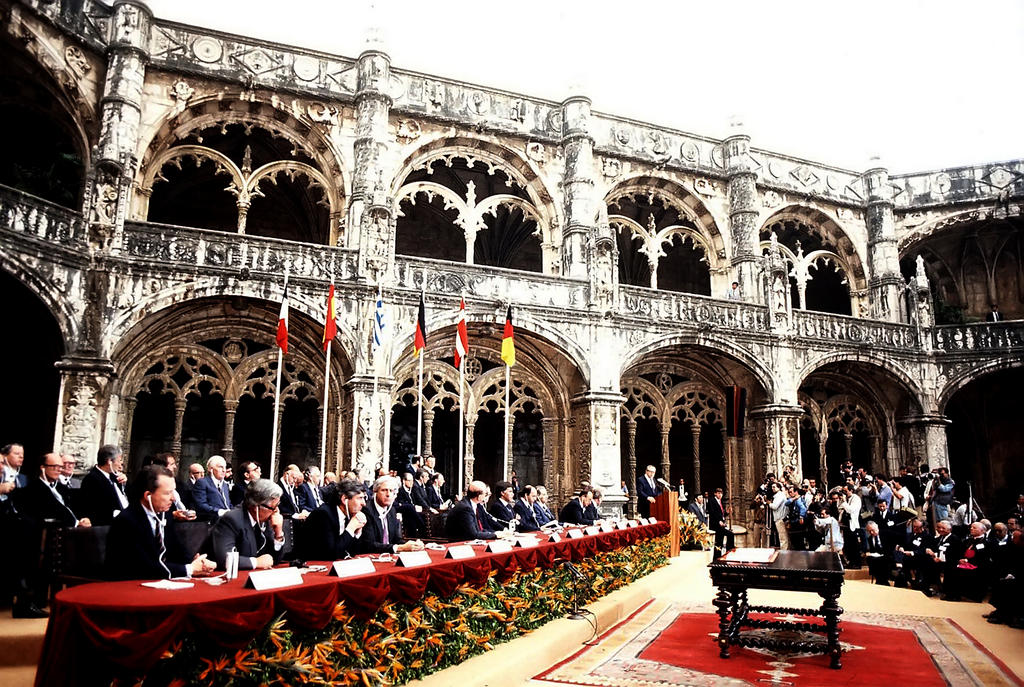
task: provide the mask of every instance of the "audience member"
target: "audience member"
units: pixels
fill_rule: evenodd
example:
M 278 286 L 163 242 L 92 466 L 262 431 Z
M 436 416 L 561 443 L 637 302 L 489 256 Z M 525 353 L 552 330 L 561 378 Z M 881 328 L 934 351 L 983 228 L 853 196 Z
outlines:
M 366 553 L 394 553 L 423 550 L 423 542 L 417 539 L 406 541 L 402 535 L 400 523 L 393 505 L 397 494 L 399 483 L 398 479 L 390 476 L 379 477 L 372 485 L 373 499 L 362 509 L 367 519 L 360 540 L 360 551 Z
M 360 539 L 367 521 L 367 516 L 363 511 L 366 500 L 364 487 L 361 482 L 346 479 L 329 489 L 322 505 L 310 513 L 303 528 L 301 550 L 306 558 L 313 560 L 326 560 L 330 561 L 348 558 L 360 552 L 361 544 Z
M 226 478 L 226 460 L 217 454 L 207 460 L 206 464 L 208 475 L 196 481 L 192 488 L 192 498 L 197 517 L 203 520 L 212 521 L 228 512 L 232 507 L 230 493 L 230 485 Z
M 468 486 L 465 497 L 451 511 L 446 522 L 446 531 L 449 538 L 455 541 L 460 541 L 482 539 L 496 539 L 495 532 L 500 528 L 483 506 L 490 494 L 490 490 L 484 482 L 478 481 L 472 481 Z
M 125 490 L 126 477 L 123 472 L 123 456 L 120 448 L 113 445 L 105 445 L 100 447 L 97 454 L 97 463 L 82 479 L 82 485 L 77 496 L 77 502 L 80 515 L 89 519 L 93 525 L 109 525 L 117 515 L 129 505 Z
M 237 551 L 239 555 L 238 570 L 269 569 L 280 560 L 285 543 L 282 517 L 279 508 L 282 493 L 280 486 L 268 480 L 258 479 L 248 484 L 242 504 L 222 515 L 214 525 L 204 550 L 216 564 L 218 569 L 224 570 L 228 551 Z

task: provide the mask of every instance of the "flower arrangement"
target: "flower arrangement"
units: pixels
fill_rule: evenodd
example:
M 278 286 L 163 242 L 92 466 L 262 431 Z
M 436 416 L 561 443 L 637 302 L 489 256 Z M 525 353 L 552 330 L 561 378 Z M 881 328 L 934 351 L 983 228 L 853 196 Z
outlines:
M 703 549 L 710 548 L 712 541 L 708 528 L 692 513 L 686 510 L 679 510 L 680 538 L 680 547 L 687 549 Z
M 572 604 L 573 585 L 568 569 L 536 569 L 526 572 L 519 571 L 500 584 L 493 573 L 482 589 L 462 585 L 449 599 L 430 592 L 414 605 L 386 601 L 370 620 L 357 619 L 341 602 L 335 607 L 332 621 L 322 630 L 292 630 L 283 616 L 277 618 L 247 646 L 235 652 L 202 646 L 189 636 L 174 645 L 145 676 L 121 676 L 114 685 L 141 687 L 180 687 L 193 684 L 228 687 L 303 685 L 398 685 L 453 665 L 566 615 Z M 664 536 L 599 554 L 576 563 L 590 582 L 580 587 L 580 604 L 589 603 L 654 571 L 668 562 L 668 536 Z

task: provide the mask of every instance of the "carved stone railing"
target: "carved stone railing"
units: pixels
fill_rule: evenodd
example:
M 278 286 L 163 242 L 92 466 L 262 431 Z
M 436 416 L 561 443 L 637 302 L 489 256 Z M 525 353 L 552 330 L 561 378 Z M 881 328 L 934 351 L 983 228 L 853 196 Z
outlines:
M 1024 196 L 1024 159 L 1004 162 L 946 169 L 902 175 L 893 175 L 890 180 L 894 187 L 894 202 L 897 208 L 908 208 L 925 207 L 930 205 L 980 201 Z
M 98 0 L 81 0 L 77 2 L 46 0 L 22 0 L 23 4 L 28 6 L 51 22 L 95 48 L 102 51 L 107 43 L 111 11 L 109 6 Z
M 87 243 L 87 231 L 85 223 L 80 213 L 35 196 L 0 184 L 0 229 L 27 235 L 76 249 L 84 249 Z
M 846 343 L 856 345 L 868 345 L 874 348 L 888 348 L 904 350 L 921 348 L 921 340 L 918 329 L 913 325 L 887 322 L 826 313 L 795 310 L 792 315 L 794 334 L 798 337 L 832 343 Z
M 946 325 L 938 326 L 933 329 L 933 345 L 936 350 L 946 352 L 978 352 L 1013 351 L 1024 352 L 1024 319 L 995 323 L 979 323 L 960 325 Z
M 355 252 L 349 249 L 231 233 L 144 222 L 126 222 L 123 243 L 124 253 L 134 259 L 159 263 L 177 268 L 193 271 L 197 268 L 218 271 L 232 271 L 245 277 L 272 275 L 283 277 L 286 268 L 292 278 L 328 282 L 332 273 L 337 281 L 353 280 L 356 276 Z
M 690 294 L 660 291 L 648 288 L 632 286 L 620 286 L 620 314 L 628 316 L 639 316 L 659 322 L 690 324 L 702 328 L 726 328 L 753 333 L 766 333 L 769 329 L 768 311 L 766 307 L 741 302 Z
M 425 277 L 427 292 L 456 296 L 465 293 L 476 301 L 491 300 L 496 308 L 510 301 L 518 305 L 536 308 L 573 309 L 586 309 L 588 284 L 582 281 L 525 271 L 498 268 L 489 266 L 461 264 L 446 261 L 398 256 L 395 262 L 396 286 L 401 289 L 420 290 Z

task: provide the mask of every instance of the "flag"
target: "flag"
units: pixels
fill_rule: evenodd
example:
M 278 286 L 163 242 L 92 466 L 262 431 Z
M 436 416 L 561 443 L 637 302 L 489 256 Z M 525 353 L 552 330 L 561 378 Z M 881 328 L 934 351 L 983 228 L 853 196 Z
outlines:
M 457 324 L 457 329 L 455 341 L 454 356 L 455 367 L 460 367 L 462 359 L 465 357 L 468 351 L 468 334 L 465 313 L 465 304 L 464 299 L 460 299 L 460 306 Z
M 509 305 L 505 323 L 501 351 L 501 358 L 508 367 L 514 366 L 516 362 L 515 357 L 514 332 L 512 321 L 512 309 Z
M 382 294 L 380 291 L 377 297 L 374 314 L 373 327 L 373 340 L 372 349 L 375 354 L 383 346 L 387 325 L 383 302 Z
M 414 352 L 416 356 L 421 355 L 426 343 L 425 308 L 425 304 L 423 294 L 421 293 L 414 339 Z
M 322 345 L 326 353 L 329 343 L 337 336 L 336 310 L 335 303 L 335 286 L 331 283 L 327 299 L 327 303 L 325 324 Z
M 744 436 L 744 427 L 747 390 L 737 385 L 733 385 L 725 388 L 726 396 L 726 430 L 727 436 L 734 437 L 740 437 Z
M 287 354 L 288 344 L 288 301 L 287 286 L 286 284 L 281 305 L 276 336 L 276 341 L 283 354 Z

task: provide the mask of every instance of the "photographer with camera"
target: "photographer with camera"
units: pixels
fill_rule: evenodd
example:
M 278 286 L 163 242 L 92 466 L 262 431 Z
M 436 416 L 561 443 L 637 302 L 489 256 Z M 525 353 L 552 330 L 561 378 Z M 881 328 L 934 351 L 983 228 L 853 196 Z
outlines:
M 787 488 L 787 513 L 786 522 L 791 550 L 804 550 L 806 545 L 805 539 L 807 508 L 796 486 L 790 484 Z

